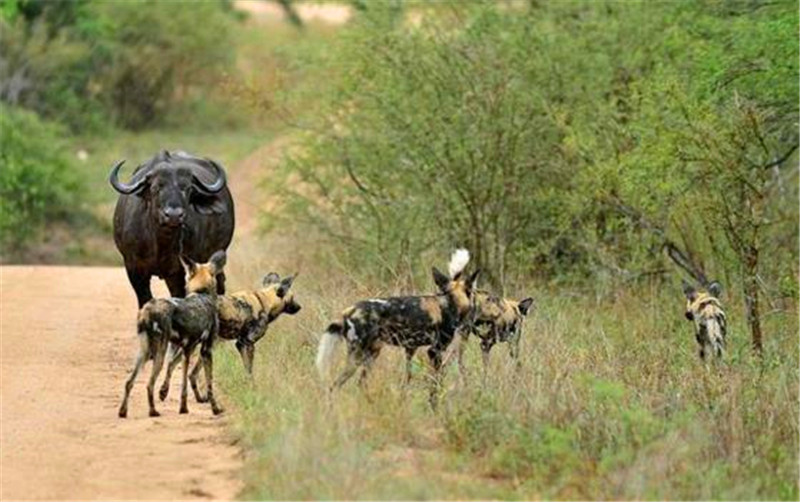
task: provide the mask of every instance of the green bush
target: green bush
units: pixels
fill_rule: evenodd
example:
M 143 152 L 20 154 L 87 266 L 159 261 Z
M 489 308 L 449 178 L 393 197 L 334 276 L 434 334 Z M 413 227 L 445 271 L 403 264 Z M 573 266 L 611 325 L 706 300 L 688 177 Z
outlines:
M 111 121 L 128 128 L 136 129 L 161 123 L 168 112 L 195 98 L 195 91 L 218 81 L 233 58 L 232 26 L 234 17 L 222 2 L 201 2 L 190 5 L 178 2 L 52 2 L 11 0 L 5 3 L 0 18 L 1 33 L 0 56 L 5 62 L 0 79 L 0 100 L 33 109 L 45 117 L 67 124 L 74 131 L 96 130 Z
M 34 113 L 0 105 L 0 246 L 4 255 L 9 252 L 22 250 L 33 239 L 46 223 L 64 219 L 74 212 L 77 202 L 76 193 L 80 184 L 61 139 L 63 132 L 60 127 L 40 120 Z
M 713 3 L 538 2 L 506 9 L 493 2 L 469 2 L 457 9 L 425 9 L 415 22 L 377 4 L 362 12 L 329 56 L 328 65 L 342 69 L 330 87 L 327 107 L 300 150 L 286 165 L 307 184 L 290 183 L 298 213 L 324 228 L 352 268 L 387 276 L 419 274 L 431 260 L 458 245 L 467 246 L 491 283 L 506 285 L 525 275 L 564 280 L 611 277 L 614 281 L 648 278 L 668 271 L 662 237 L 607 204 L 615 196 L 637 208 L 701 264 L 730 284 L 740 283 L 739 253 L 730 243 L 748 223 L 733 221 L 734 231 L 726 229 L 725 214 L 738 214 L 747 201 L 723 210 L 745 167 L 767 165 L 796 145 L 797 95 L 797 12 L 790 3 L 775 3 L 761 8 Z M 769 252 L 786 257 L 765 268 L 768 287 L 788 271 L 776 263 L 795 263 L 797 230 L 797 192 L 791 164 L 796 152 L 773 177 L 767 169 L 752 169 L 779 191 L 764 198 L 764 243 L 777 242 Z

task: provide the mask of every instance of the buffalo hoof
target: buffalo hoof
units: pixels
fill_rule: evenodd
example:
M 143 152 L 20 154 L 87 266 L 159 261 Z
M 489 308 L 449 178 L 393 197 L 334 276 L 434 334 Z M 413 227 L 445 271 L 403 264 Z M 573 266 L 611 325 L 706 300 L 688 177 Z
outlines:
M 163 401 L 167 398 L 169 391 L 169 387 L 161 387 L 159 391 L 159 398 L 162 402 Z
M 121 408 L 118 413 L 119 418 L 126 418 L 127 416 L 127 409 L 125 408 Z
M 152 410 L 150 410 L 149 415 L 151 417 L 158 417 L 162 415 L 156 410 L 154 409 Z

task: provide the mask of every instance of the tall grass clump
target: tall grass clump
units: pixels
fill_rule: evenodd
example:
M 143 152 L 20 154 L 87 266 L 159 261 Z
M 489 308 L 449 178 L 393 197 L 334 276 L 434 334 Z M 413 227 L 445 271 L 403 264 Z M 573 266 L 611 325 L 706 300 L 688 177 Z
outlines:
M 708 364 L 700 362 L 692 325 L 683 318 L 680 289 L 655 286 L 598 300 L 550 290 L 536 290 L 537 307 L 524 327 L 521 370 L 516 371 L 502 343 L 495 347 L 485 380 L 475 339 L 467 348 L 465 385 L 459 383 L 454 363 L 447 367 L 439 408 L 432 410 L 427 401 L 426 361 L 423 353 L 416 360 L 411 387 L 403 388 L 403 351 L 386 347 L 363 390 L 353 383 L 329 396 L 313 367 L 317 337 L 337 311 L 369 293 L 326 277 L 306 278 L 294 285 L 303 315 L 277 321 L 259 345 L 253 384 L 248 383 L 234 350 L 226 351 L 219 380 L 234 411 L 234 430 L 247 451 L 244 498 L 317 499 L 451 498 L 556 499 L 796 499 L 798 495 L 798 365 L 796 308 L 768 317 L 769 343 L 763 359 L 751 353 L 744 319 L 732 317 L 726 361 Z M 337 282 L 337 295 L 331 297 L 329 281 Z

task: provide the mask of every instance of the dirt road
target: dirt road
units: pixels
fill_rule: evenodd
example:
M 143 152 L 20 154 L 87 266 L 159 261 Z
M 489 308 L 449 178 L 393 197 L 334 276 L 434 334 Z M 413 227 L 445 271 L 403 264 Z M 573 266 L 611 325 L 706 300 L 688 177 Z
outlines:
M 132 395 L 128 420 L 115 417 L 125 378 L 138 348 L 134 332 L 136 303 L 122 268 L 35 267 L 0 267 L 0 320 L 1 412 L 0 496 L 1 500 L 30 499 L 139 500 L 234 499 L 241 485 L 236 476 L 241 464 L 240 454 L 225 431 L 225 416 L 213 417 L 207 406 L 190 402 L 190 415 L 178 415 L 178 379 L 173 379 L 173 392 L 159 408 L 163 415 L 155 419 L 147 417 L 145 375 L 141 375 Z M 153 281 L 158 297 L 165 294 L 160 281 Z

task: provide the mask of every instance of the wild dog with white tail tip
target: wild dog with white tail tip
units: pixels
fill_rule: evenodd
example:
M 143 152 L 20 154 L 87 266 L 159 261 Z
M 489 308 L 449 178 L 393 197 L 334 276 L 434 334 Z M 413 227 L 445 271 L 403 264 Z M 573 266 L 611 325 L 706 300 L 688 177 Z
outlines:
M 130 376 L 126 382 L 123 400 L 118 413 L 121 418 L 127 417 L 128 400 L 136 377 L 146 360 L 153 360 L 152 372 L 147 389 L 150 416 L 160 416 L 155 407 L 153 392 L 155 383 L 164 361 L 168 343 L 181 348 L 183 355 L 183 383 L 180 405 L 180 413 L 188 413 L 187 396 L 189 359 L 195 347 L 200 344 L 200 352 L 207 378 L 207 398 L 215 415 L 223 411 L 214 398 L 212 348 L 218 332 L 217 303 L 217 275 L 222 272 L 226 259 L 225 251 L 218 251 L 212 255 L 208 263 L 199 265 L 186 257 L 180 258 L 186 271 L 188 295 L 184 298 L 152 299 L 144 305 L 138 314 L 138 334 L 140 342 L 140 350 Z
M 236 347 L 240 354 L 246 370 L 252 376 L 255 345 L 265 334 L 270 324 L 282 314 L 294 315 L 301 310 L 300 304 L 296 301 L 291 289 L 297 274 L 282 278 L 274 271 L 263 277 L 261 289 L 238 292 L 218 297 L 219 339 L 236 341 Z M 167 397 L 172 373 L 180 358 L 181 353 L 176 351 L 167 368 L 167 374 L 159 392 L 159 396 L 162 401 Z M 205 402 L 206 398 L 200 395 L 197 384 L 200 362 L 198 360 L 189 377 L 192 389 L 198 402 Z
M 519 367 L 519 349 L 522 331 L 523 320 L 528 314 L 533 304 L 533 299 L 529 297 L 519 301 L 507 298 L 500 297 L 483 290 L 477 290 L 474 296 L 475 311 L 471 321 L 460 330 L 461 338 L 458 350 L 458 364 L 460 373 L 464 374 L 463 355 L 470 333 L 480 337 L 484 371 L 484 375 L 488 368 L 489 354 L 494 345 L 499 342 L 507 342 L 509 346 L 509 354 Z
M 723 357 L 726 343 L 727 327 L 726 315 L 721 305 L 719 298 L 721 291 L 721 285 L 715 281 L 710 283 L 706 290 L 699 290 L 683 280 L 683 288 L 687 301 L 685 315 L 687 319 L 694 322 L 696 340 L 700 346 L 699 353 L 701 359 L 705 360 L 707 354 L 712 353 L 719 359 Z
M 437 295 L 393 297 L 366 300 L 358 302 L 344 311 L 340 320 L 331 323 L 321 338 L 317 356 L 317 365 L 322 379 L 326 378 L 335 347 L 341 339 L 347 342 L 347 365 L 331 386 L 331 390 L 342 386 L 363 365 L 360 383 L 363 383 L 371 366 L 377 357 L 383 345 L 388 344 L 404 348 L 406 353 L 406 383 L 410 379 L 412 358 L 418 347 L 429 346 L 428 353 L 436 377 L 442 365 L 442 355 L 453 339 L 457 329 L 469 315 L 473 307 L 472 297 L 479 270 L 465 278 L 464 271 L 469 261 L 469 252 L 459 248 L 451 257 L 448 276 L 433 267 L 432 273 L 439 291 Z

